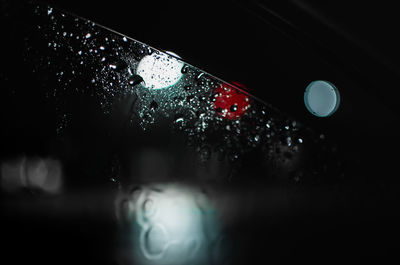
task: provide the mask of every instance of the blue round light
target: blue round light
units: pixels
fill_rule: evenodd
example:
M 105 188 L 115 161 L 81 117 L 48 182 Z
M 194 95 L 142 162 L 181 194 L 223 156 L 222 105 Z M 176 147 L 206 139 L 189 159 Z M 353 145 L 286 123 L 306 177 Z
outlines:
M 340 97 L 338 89 L 330 82 L 321 80 L 317 80 L 310 83 L 307 87 L 304 94 L 304 101 L 305 105 L 309 112 L 318 117 L 327 117 L 331 115 L 338 109 L 340 101 Z

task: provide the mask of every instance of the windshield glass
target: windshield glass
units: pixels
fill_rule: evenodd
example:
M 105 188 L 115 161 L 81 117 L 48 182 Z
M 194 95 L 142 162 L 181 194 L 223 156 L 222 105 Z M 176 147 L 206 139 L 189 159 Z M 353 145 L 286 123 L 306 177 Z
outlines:
M 158 49 L 89 21 L 44 4 L 2 1 L 1 19 L 3 31 L 1 78 L 3 118 L 2 123 L 7 130 L 2 130 L 1 175 L 2 212 L 8 217 L 2 220 L 11 229 L 5 236 L 10 243 L 10 257 L 18 261 L 26 261 L 19 251 L 25 251 L 42 262 L 73 263 L 78 256 L 84 262 L 114 264 L 222 264 L 233 261 L 240 262 L 253 252 L 247 244 L 256 240 L 270 247 L 275 243 L 252 234 L 265 233 L 264 221 L 277 222 L 272 216 L 280 210 L 289 215 L 290 203 L 279 191 L 283 182 L 296 194 L 297 184 L 327 184 L 335 181 L 342 171 L 337 148 L 328 142 L 324 134 L 316 132 L 249 94 L 244 86 L 238 83 L 228 83 L 190 64 L 176 54 Z M 15 235 L 26 239 L 22 245 Z

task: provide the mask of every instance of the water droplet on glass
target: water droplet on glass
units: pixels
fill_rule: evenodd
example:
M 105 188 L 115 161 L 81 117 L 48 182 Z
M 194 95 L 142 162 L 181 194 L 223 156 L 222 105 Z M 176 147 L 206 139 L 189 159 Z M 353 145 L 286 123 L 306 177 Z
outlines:
M 174 124 L 176 128 L 180 130 L 184 129 L 185 125 L 185 119 L 179 114 L 180 115 L 176 115 L 174 120 Z
M 149 259 L 152 260 L 157 260 L 161 259 L 164 253 L 166 246 L 168 242 L 168 238 L 165 230 L 161 224 L 155 224 L 146 232 L 145 237 L 144 245 L 142 245 L 143 254 Z
M 155 110 L 158 108 L 158 103 L 157 102 L 153 100 L 150 105 L 150 109 Z
M 121 60 L 111 59 L 110 61 L 109 68 L 113 70 L 120 71 L 128 67 L 127 63 L 125 61 Z
M 91 33 L 87 33 L 85 36 L 86 40 L 87 39 L 91 37 Z
M 286 144 L 290 147 L 292 145 L 292 141 L 291 137 L 287 137 L 286 140 Z
M 142 81 L 143 83 L 143 78 L 141 76 L 137 75 L 133 75 L 129 77 L 128 80 L 129 85 L 134 86 L 140 84 Z
M 234 152 L 230 152 L 228 155 L 228 158 L 230 162 L 234 162 L 238 160 L 237 159 L 239 158 L 239 155 L 238 154 Z
M 188 69 L 188 66 L 186 65 L 182 67 L 181 72 L 183 74 L 187 73 Z
M 238 108 L 236 104 L 233 104 L 232 106 L 231 104 L 230 111 L 233 112 L 237 111 Z

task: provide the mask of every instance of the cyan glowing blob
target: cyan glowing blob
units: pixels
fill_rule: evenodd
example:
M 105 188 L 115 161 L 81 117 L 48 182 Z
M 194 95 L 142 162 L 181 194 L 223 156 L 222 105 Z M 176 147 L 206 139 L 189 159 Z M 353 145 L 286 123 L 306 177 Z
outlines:
M 160 53 L 155 53 L 146 56 L 142 58 L 138 65 L 136 70 L 136 74 L 142 77 L 144 81 L 146 87 L 150 89 L 160 89 L 167 88 L 177 83 L 181 79 L 182 75 L 181 70 L 184 64 L 183 62 L 179 60 L 177 55 L 171 52 L 166 52 L 170 54 Z
M 117 212 L 117 217 L 120 219 L 128 217 L 132 230 L 123 235 L 130 235 L 132 244 L 130 258 L 131 256 L 131 264 L 161 265 L 174 264 L 206 264 L 211 254 L 209 249 L 217 244 L 217 240 L 221 235 L 221 228 L 214 208 L 208 197 L 203 192 L 196 188 L 180 185 L 174 183 L 166 184 L 151 184 L 147 186 L 143 186 L 135 194 L 130 203 L 132 207 L 124 207 L 121 203 L 127 199 L 120 200 L 123 196 L 116 200 Z M 120 211 L 132 211 L 132 214 L 118 214 Z
M 339 92 L 335 86 L 331 83 L 326 81 L 318 80 L 312 82 L 308 85 L 304 94 L 304 99 L 305 105 L 309 112 L 318 117 L 327 117 L 331 115 L 338 109 L 340 101 L 340 97 Z

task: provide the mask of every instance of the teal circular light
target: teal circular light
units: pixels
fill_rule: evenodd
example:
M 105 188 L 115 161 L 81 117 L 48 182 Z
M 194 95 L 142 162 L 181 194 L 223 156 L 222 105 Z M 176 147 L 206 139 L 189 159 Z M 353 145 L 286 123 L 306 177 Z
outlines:
M 340 97 L 338 89 L 330 82 L 321 80 L 317 80 L 310 83 L 307 87 L 304 94 L 304 101 L 305 105 L 309 112 L 318 117 L 327 117 L 331 115 L 338 109 L 340 102 Z

